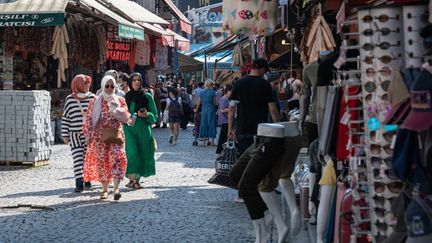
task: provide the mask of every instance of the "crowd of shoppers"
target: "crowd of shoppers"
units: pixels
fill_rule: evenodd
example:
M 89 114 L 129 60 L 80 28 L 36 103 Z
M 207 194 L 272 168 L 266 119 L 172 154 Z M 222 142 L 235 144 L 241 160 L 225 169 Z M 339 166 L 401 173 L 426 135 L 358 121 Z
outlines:
M 197 83 L 193 80 L 185 87 L 182 83 L 175 80 L 163 80 L 159 79 L 149 84 L 139 73 L 126 74 L 111 70 L 107 71 L 101 82 L 101 87 L 96 96 L 89 91 L 92 81 L 91 77 L 81 74 L 74 78 L 71 85 L 72 92 L 66 99 L 63 115 L 62 134 L 65 143 L 70 145 L 74 163 L 75 191 L 80 192 L 91 187 L 91 182 L 101 182 L 103 190 L 100 199 L 108 198 L 108 184 L 112 182 L 114 186 L 114 200 L 120 199 L 119 182 L 126 177 L 130 180 L 125 187 L 141 189 L 140 178 L 147 177 L 156 175 L 154 155 L 158 145 L 153 135 L 153 128 L 165 128 L 169 126 L 170 135 L 168 143 L 174 145 L 178 142 L 181 128 L 186 131 L 189 122 L 194 122 L 195 146 L 201 140 L 203 146 L 216 146 L 217 127 L 220 127 L 216 150 L 217 155 L 222 153 L 224 144 L 230 138 L 236 140 L 241 155 L 253 142 L 253 138 L 256 134 L 258 122 L 278 121 L 284 112 L 284 106 L 279 100 L 280 93 L 288 89 L 285 85 L 294 85 L 294 93 L 290 100 L 296 99 L 296 94 L 301 86 L 296 80 L 288 82 L 285 75 L 280 78 L 271 78 L 267 82 L 263 77 L 268 68 L 264 60 L 255 60 L 251 74 L 232 83 L 220 86 L 209 80 Z M 236 125 L 234 128 L 234 111 L 237 115 Z M 244 167 L 233 171 L 244 171 Z M 243 192 L 247 199 L 249 192 Z

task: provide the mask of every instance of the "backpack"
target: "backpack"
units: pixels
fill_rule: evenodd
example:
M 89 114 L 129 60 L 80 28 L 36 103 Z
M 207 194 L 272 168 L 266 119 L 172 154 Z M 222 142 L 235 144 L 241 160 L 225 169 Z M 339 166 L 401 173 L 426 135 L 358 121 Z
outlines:
M 285 90 L 285 96 L 287 100 L 291 99 L 294 95 L 294 91 L 292 85 L 292 81 L 293 83 L 294 79 L 289 79 L 285 81 L 286 85 Z
M 169 98 L 170 100 L 171 101 L 169 107 L 169 116 L 172 117 L 178 117 L 183 115 L 183 112 L 182 107 L 177 97 L 174 99 L 173 100 L 170 96 Z

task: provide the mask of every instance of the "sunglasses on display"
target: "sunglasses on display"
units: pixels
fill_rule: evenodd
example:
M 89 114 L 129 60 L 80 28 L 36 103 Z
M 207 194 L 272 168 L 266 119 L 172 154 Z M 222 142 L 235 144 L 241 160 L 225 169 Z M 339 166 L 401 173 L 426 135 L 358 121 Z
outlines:
M 382 23 L 386 22 L 391 19 L 399 20 L 399 15 L 394 16 L 396 17 L 391 17 L 385 14 L 382 14 L 378 16 L 367 15 L 362 18 L 363 22 L 367 23 L 371 23 L 374 19 L 376 19 L 380 22 Z
M 388 131 L 384 133 L 383 136 L 385 140 L 389 143 L 391 143 L 392 142 L 395 135 L 396 135 L 396 131 Z
M 389 226 L 385 223 L 376 223 L 375 225 L 379 234 L 383 235 L 387 235 L 388 227 Z
M 385 191 L 385 187 L 387 187 L 388 190 L 393 193 L 400 193 L 401 190 L 403 186 L 404 185 L 400 182 L 392 182 L 390 183 L 374 182 L 374 189 L 376 193 L 382 193 Z
M 389 101 L 389 98 L 387 93 L 382 95 L 380 98 L 377 94 L 371 93 L 365 96 L 366 103 L 367 102 L 369 103 L 373 101 L 375 102 L 379 102 L 380 101 L 376 99 L 379 97 L 381 101 Z
M 421 22 L 426 23 L 428 23 L 429 15 L 429 13 L 428 12 L 424 12 L 423 14 L 417 16 L 413 16 L 411 13 L 407 13 L 407 15 L 406 15 L 408 19 L 416 18 L 420 18 Z
M 391 143 L 393 139 L 396 134 L 396 131 L 391 131 L 385 132 L 383 135 L 379 130 L 377 131 L 371 131 L 369 136 L 371 141 L 377 142 L 381 142 L 382 137 L 384 137 L 385 141 L 389 143 Z
M 379 218 L 383 218 L 388 214 L 390 213 L 387 209 L 381 208 L 375 208 L 374 211 L 377 217 Z
M 366 69 L 366 73 L 367 77 L 371 78 L 375 76 L 378 72 L 379 73 L 385 77 L 389 77 L 390 76 L 392 72 L 390 68 L 391 67 L 386 66 L 379 70 L 373 69 L 375 68 L 370 67 Z
M 386 170 L 382 168 L 375 168 L 377 169 L 373 169 L 373 171 L 374 179 L 378 180 L 387 178 L 391 180 L 396 180 L 398 179 L 396 175 L 394 173 L 392 169 L 388 169 Z
M 371 144 L 370 146 L 370 150 L 373 155 L 380 155 L 383 150 L 387 155 L 392 155 L 393 153 L 393 149 L 390 148 L 390 145 L 387 145 L 383 146 L 375 144 Z
M 391 163 L 392 161 L 392 157 L 388 157 L 383 159 L 384 158 L 376 157 L 371 157 L 371 163 L 373 168 L 376 169 L 380 169 L 383 164 L 384 164 L 388 167 Z
M 381 123 L 377 117 L 373 116 L 371 117 L 370 117 L 367 124 L 370 131 L 376 131 L 381 128 Z M 398 127 L 397 125 L 391 124 L 385 124 L 383 127 L 383 128 L 385 132 L 396 131 Z
M 116 88 L 115 87 L 114 85 L 105 85 L 106 90 L 107 89 L 111 88 L 112 89 Z
M 394 58 L 388 55 L 385 55 L 381 57 L 366 56 L 364 62 L 366 62 L 366 63 L 371 65 L 373 64 L 373 60 L 374 58 L 380 60 L 382 63 L 387 64 L 388 64 L 394 60 L 396 60 L 399 58 Z
M 378 47 L 383 50 L 388 50 L 390 47 L 395 46 L 400 46 L 400 42 L 398 40 L 397 44 L 391 44 L 388 42 L 383 42 L 377 45 L 369 43 L 367 43 L 363 45 L 363 49 L 366 51 L 370 51 L 374 50 L 375 47 Z
M 386 36 L 393 32 L 398 33 L 400 32 L 400 29 L 398 27 L 396 30 L 392 30 L 386 27 L 376 30 L 375 31 L 370 28 L 363 31 L 363 35 L 369 37 L 374 35 L 374 33 L 380 33 L 384 36 Z
M 377 86 L 375 83 L 376 82 L 369 81 L 364 84 L 364 86 L 366 91 L 370 93 L 372 93 L 376 90 Z M 384 91 L 387 92 L 389 88 L 391 80 L 384 80 L 384 81 L 380 81 L 379 84 Z
M 411 26 L 408 26 L 407 30 L 409 31 L 407 32 L 420 32 L 420 29 L 415 29 Z
M 386 207 L 386 201 L 390 201 L 389 202 L 391 206 L 392 204 L 395 199 L 396 198 L 389 198 L 387 199 L 383 197 L 376 196 L 374 197 L 373 198 L 374 201 L 375 207 L 384 208 Z

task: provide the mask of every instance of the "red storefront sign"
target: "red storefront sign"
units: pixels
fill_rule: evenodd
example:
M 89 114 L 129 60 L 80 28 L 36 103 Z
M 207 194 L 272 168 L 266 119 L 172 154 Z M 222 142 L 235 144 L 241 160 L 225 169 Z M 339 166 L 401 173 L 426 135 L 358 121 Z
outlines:
M 107 41 L 108 51 L 106 54 L 106 58 L 109 60 L 118 61 L 129 61 L 131 54 L 131 50 L 132 44 L 129 42 L 111 41 Z

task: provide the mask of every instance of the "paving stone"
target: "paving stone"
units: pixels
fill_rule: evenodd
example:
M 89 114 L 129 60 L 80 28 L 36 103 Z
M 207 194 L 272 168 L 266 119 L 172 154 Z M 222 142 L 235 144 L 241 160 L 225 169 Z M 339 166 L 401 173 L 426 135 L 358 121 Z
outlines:
M 145 189 L 133 190 L 123 187 L 129 180 L 124 180 L 121 185 L 122 197 L 119 202 L 113 202 L 112 197 L 106 202 L 99 201 L 100 185 L 94 185 L 92 190 L 79 194 L 74 193 L 73 164 L 69 147 L 64 145 L 55 145 L 50 165 L 37 168 L 0 167 L 0 207 L 21 204 L 29 204 L 53 207 L 57 211 L 51 212 L 29 211 L 25 212 L 0 210 L 0 242 L 182 242 L 254 242 L 253 226 L 248 217 L 245 205 L 234 203 L 236 191 L 230 189 L 208 184 L 206 180 L 214 174 L 214 152 L 217 147 L 192 147 L 193 138 L 190 127 L 187 131 L 182 131 L 178 145 L 168 145 L 168 129 L 154 129 L 158 144 L 156 170 L 158 175 L 140 180 Z M 308 242 L 305 234 L 290 242 Z

